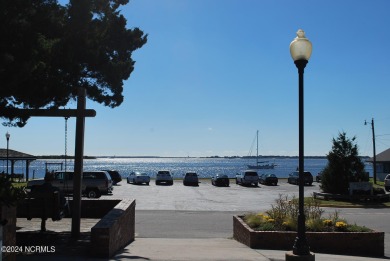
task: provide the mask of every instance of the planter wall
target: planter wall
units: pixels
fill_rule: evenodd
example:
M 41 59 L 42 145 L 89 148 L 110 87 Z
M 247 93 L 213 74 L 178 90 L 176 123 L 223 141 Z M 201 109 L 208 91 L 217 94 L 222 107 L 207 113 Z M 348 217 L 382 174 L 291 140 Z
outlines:
M 91 255 L 102 258 L 111 258 L 116 252 L 132 242 L 135 238 L 135 208 L 136 204 L 135 200 L 127 199 L 123 199 L 96 224 L 91 230 Z
M 2 237 L 3 241 L 3 246 L 15 246 L 16 244 L 16 207 L 9 207 L 2 205 L 0 205 L 0 220 L 7 220 L 7 222 L 5 226 L 3 226 L 3 233 Z M 5 252 L 4 253 L 0 253 L 1 254 L 3 255 L 3 260 L 10 261 L 15 260 L 15 253 Z
M 96 218 L 101 220 L 96 225 L 91 228 L 90 239 L 90 248 L 88 252 L 92 256 L 100 258 L 110 258 L 118 251 L 130 243 L 135 240 L 135 211 L 136 201 L 132 199 L 97 199 L 88 200 L 90 199 L 81 201 L 81 218 Z M 26 201 L 19 203 L 17 213 L 19 218 L 27 218 L 25 217 L 39 218 L 39 216 L 32 216 L 33 213 L 26 211 L 28 209 Z M 73 201 L 69 201 L 70 205 L 72 206 Z M 31 245 L 33 242 L 26 241 Z
M 347 255 L 384 257 L 384 232 L 306 232 L 307 238 L 311 251 L 321 253 L 338 254 Z M 255 231 L 248 226 L 242 219 L 240 216 L 233 216 L 233 235 L 236 240 L 252 248 L 261 249 L 291 250 L 297 235 L 297 232 L 279 231 Z

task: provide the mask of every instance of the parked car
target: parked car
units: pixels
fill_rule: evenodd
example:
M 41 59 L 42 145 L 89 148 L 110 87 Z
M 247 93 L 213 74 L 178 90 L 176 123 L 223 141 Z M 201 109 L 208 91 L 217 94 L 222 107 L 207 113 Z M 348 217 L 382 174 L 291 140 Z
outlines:
M 316 182 L 319 182 L 317 183 L 321 182 L 322 178 L 322 172 L 321 172 L 317 174 L 316 178 Z
M 247 170 L 236 174 L 236 184 L 247 185 L 251 185 L 258 186 L 259 178 L 258 173 L 254 170 Z
M 191 185 L 198 186 L 199 184 L 199 179 L 197 173 L 193 172 L 187 172 L 184 176 L 183 181 L 183 185 L 188 186 L 186 185 Z
M 148 185 L 149 185 L 150 181 L 150 177 L 145 173 L 139 172 L 131 172 L 127 178 L 127 183 L 139 184 L 143 184 L 144 183 Z
M 211 178 L 211 181 L 212 185 L 217 186 L 227 186 L 228 188 L 229 184 L 229 179 L 227 175 L 219 174 L 217 174 Z
M 170 172 L 166 170 L 161 170 L 160 172 L 159 170 L 156 176 L 156 180 L 155 181 L 156 185 L 158 185 L 162 183 L 169 185 L 173 185 L 173 178 Z
M 84 195 L 90 198 L 99 198 L 103 194 L 109 194 L 113 192 L 113 183 L 111 178 L 107 171 L 84 171 L 83 174 L 81 187 L 83 196 Z M 74 173 L 69 171 L 56 171 L 58 172 L 48 173 L 46 177 L 46 182 L 50 182 L 52 186 L 57 187 L 66 195 L 73 194 L 73 179 Z M 32 191 L 36 185 L 41 185 L 45 183 L 45 179 L 35 179 L 33 180 L 29 180 L 27 184 L 27 191 Z
M 278 178 L 273 174 L 261 174 L 259 177 L 259 183 L 266 185 L 274 185 L 276 186 L 278 182 Z
M 288 179 L 288 183 L 293 184 L 299 185 L 299 171 L 294 171 L 296 172 L 290 173 Z M 304 171 L 304 185 L 312 185 L 313 181 L 313 177 L 311 173 L 307 171 Z
M 83 188 L 85 184 L 84 194 L 85 193 L 87 197 L 92 198 L 96 198 L 101 196 L 101 194 L 106 194 L 104 195 L 111 194 L 113 191 L 113 183 L 110 175 L 105 171 L 84 171 L 83 174 L 83 179 L 82 186 Z
M 115 185 L 123 180 L 122 179 L 122 178 L 118 171 L 114 170 L 104 170 L 102 171 L 107 171 L 109 174 L 113 182 L 113 185 Z
M 385 178 L 384 180 L 385 190 L 389 192 L 390 192 L 390 174 L 388 174 Z

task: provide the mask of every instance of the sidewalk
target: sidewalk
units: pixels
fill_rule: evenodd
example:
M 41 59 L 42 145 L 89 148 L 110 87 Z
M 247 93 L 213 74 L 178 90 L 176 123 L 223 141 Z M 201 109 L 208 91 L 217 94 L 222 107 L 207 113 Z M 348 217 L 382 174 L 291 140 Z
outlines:
M 285 255 L 286 251 L 272 250 L 258 250 L 252 249 L 232 239 L 223 239 L 219 238 L 211 239 L 177 239 L 155 238 L 135 238 L 137 239 L 122 250 L 109 260 L 166 261 L 259 261 L 278 261 L 285 260 Z M 26 256 L 17 256 L 17 260 L 26 261 L 46 261 L 53 260 L 60 261 L 71 260 L 75 261 L 88 260 L 106 260 L 100 259 L 90 258 L 83 256 L 58 255 L 54 254 Z M 385 259 L 362 257 L 321 254 L 315 253 L 315 261 L 376 261 Z
M 274 250 L 258 250 L 252 249 L 232 239 L 222 239 L 218 238 L 212 239 L 176 239 L 154 238 L 136 238 L 136 240 L 113 258 L 113 260 L 124 260 L 128 259 L 135 260 L 163 260 L 182 261 L 186 260 L 195 261 L 208 260 L 212 261 L 216 260 L 233 261 L 249 261 L 253 260 L 262 261 L 274 261 L 285 260 L 285 255 L 286 251 Z M 331 261 L 335 260 L 348 261 L 377 261 L 381 259 L 363 257 L 320 254 L 315 253 L 315 261 Z
M 276 261 L 285 260 L 285 250 L 274 250 L 252 249 L 232 239 L 223 238 L 144 238 L 136 236 L 135 241 L 128 245 L 109 260 L 172 261 L 250 261 L 254 260 L 261 261 Z M 106 260 L 102 259 L 90 258 L 88 253 L 89 239 L 88 241 L 90 228 L 98 221 L 95 219 L 82 219 L 81 231 L 84 238 L 77 242 L 69 243 L 69 222 L 48 222 L 47 227 L 50 232 L 45 232 L 45 236 L 36 237 L 40 226 L 40 219 L 34 219 L 30 222 L 25 219 L 18 219 L 17 224 L 20 232 L 29 233 L 31 237 L 26 239 L 32 244 L 46 246 L 56 245 L 55 251 L 51 253 L 28 255 L 18 255 L 16 260 L 27 261 L 70 260 L 74 261 L 89 260 Z M 315 253 L 315 261 L 375 261 L 388 259 L 351 256 L 332 255 Z

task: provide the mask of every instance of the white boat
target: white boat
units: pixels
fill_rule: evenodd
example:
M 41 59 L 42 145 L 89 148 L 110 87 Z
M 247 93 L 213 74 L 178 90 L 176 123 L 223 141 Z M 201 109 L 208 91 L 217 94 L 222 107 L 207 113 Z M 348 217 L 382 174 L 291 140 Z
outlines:
M 258 161 L 259 158 L 258 153 L 258 135 L 259 131 L 257 129 L 256 138 L 256 165 L 247 165 L 249 169 L 274 169 L 274 167 L 277 166 L 273 163 L 269 164 L 262 164 L 267 162 L 269 161 Z
M 273 168 L 277 165 L 273 163 L 270 164 L 256 165 L 247 165 L 249 169 L 275 169 Z M 262 162 L 258 162 L 256 163 L 260 163 Z

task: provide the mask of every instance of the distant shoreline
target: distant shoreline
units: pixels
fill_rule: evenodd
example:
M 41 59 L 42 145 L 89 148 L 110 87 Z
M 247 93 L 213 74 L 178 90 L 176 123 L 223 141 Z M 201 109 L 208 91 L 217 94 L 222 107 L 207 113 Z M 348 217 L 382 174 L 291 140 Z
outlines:
M 120 158 L 172 158 L 200 158 L 233 159 L 254 159 L 257 157 L 253 156 L 219 156 L 197 157 L 177 157 L 171 156 L 173 157 L 157 156 L 84 156 L 84 159 L 113 158 L 111 159 Z M 261 156 L 260 154 L 259 158 L 262 159 L 295 159 L 300 157 L 298 156 Z M 40 155 L 42 156 L 37 156 L 37 159 L 65 159 L 65 155 Z M 305 159 L 325 159 L 328 157 L 324 156 L 305 156 Z M 66 159 L 74 159 L 74 156 L 66 156 Z M 366 159 L 371 158 L 368 156 L 361 156 L 362 159 Z

